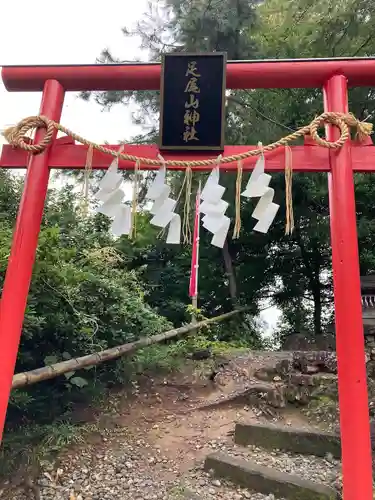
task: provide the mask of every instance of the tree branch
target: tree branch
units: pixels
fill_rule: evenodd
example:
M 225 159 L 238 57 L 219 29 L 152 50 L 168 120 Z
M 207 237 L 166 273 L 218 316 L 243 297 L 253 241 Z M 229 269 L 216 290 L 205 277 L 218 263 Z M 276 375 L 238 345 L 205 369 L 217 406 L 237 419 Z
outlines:
M 275 125 L 283 128 L 289 131 L 294 132 L 294 130 L 285 125 L 282 124 L 265 115 L 259 110 L 253 106 L 235 97 L 231 96 L 229 96 L 226 100 L 231 101 L 243 107 L 251 109 L 262 117 Z
M 373 39 L 373 34 L 371 34 L 363 43 L 351 56 L 352 57 L 353 57 L 357 56 L 360 51 Z

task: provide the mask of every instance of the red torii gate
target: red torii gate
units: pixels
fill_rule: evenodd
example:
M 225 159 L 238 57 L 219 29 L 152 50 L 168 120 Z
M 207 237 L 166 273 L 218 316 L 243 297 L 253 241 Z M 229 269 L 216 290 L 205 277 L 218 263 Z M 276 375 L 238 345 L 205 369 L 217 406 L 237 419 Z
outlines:
M 375 170 L 375 148 L 368 141 L 360 145 L 347 142 L 340 150 L 330 150 L 310 144 L 293 147 L 294 170 L 308 172 L 328 172 L 328 177 L 337 350 L 344 495 L 344 500 L 372 500 L 372 465 L 361 301 L 353 171 L 370 172 Z M 66 137 L 54 140 L 52 146 L 42 153 L 34 156 L 5 145 L 0 160 L 0 168 L 28 168 L 0 304 L 0 438 L 2 434 L 17 354 L 48 183 L 50 168 L 84 168 L 88 146 L 76 145 Z M 229 62 L 227 66 L 227 87 L 233 89 L 323 87 L 325 111 L 348 112 L 347 86 L 375 86 L 375 59 L 361 58 L 339 59 Z M 160 64 L 131 64 L 125 65 L 50 66 L 8 66 L 2 68 L 2 79 L 8 91 L 43 91 L 40 114 L 56 121 L 60 121 L 65 91 L 154 90 L 159 89 L 161 69 Z M 284 150 L 280 148 L 267 155 L 267 170 L 284 171 Z M 127 145 L 127 153 L 155 159 L 159 150 L 155 146 Z M 94 151 L 93 169 L 106 169 L 110 163 L 107 155 Z M 223 154 L 227 156 L 252 149 L 248 146 L 227 146 Z M 340 136 L 335 126 L 327 126 L 327 138 L 332 141 Z M 183 160 L 203 159 L 208 157 L 201 154 L 183 154 Z M 120 169 L 134 169 L 134 164 L 120 159 Z M 181 154 L 164 154 L 165 159 L 182 159 Z M 245 160 L 244 169 L 253 169 L 254 159 Z M 35 139 L 36 143 L 43 138 L 45 130 L 38 130 Z M 226 164 L 221 167 L 227 170 L 237 169 L 236 164 Z M 211 167 L 193 168 L 193 170 L 207 170 Z M 154 167 L 140 165 L 145 169 Z

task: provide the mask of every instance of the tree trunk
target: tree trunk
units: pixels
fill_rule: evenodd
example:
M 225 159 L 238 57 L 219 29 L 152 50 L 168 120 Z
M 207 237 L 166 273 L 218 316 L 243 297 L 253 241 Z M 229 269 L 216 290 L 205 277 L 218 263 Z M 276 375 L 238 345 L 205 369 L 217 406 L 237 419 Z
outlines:
M 321 297 L 320 282 L 315 280 L 315 282 L 311 283 L 312 293 L 314 304 L 314 311 L 313 315 L 314 327 L 314 334 L 319 336 L 322 332 L 322 308 Z
M 320 271 L 319 258 L 320 254 L 317 250 L 314 255 L 311 256 L 304 246 L 299 229 L 298 228 L 295 232 L 298 245 L 299 245 L 303 262 L 306 270 L 306 275 L 308 278 L 309 288 L 313 298 L 314 306 L 313 318 L 314 328 L 314 336 L 318 335 L 322 333 L 322 309 L 321 294 Z
M 237 304 L 237 289 L 236 278 L 234 268 L 227 241 L 226 241 L 223 248 L 223 256 L 224 260 L 225 272 L 228 278 L 229 282 L 229 292 L 232 304 L 235 307 Z

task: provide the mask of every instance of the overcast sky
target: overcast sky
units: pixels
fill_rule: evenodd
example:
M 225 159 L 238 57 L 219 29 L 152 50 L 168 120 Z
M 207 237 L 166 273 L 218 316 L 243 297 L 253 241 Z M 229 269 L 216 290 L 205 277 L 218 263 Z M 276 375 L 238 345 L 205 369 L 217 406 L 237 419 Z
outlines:
M 125 25 L 130 29 L 147 8 L 147 0 L 108 0 L 96 8 L 95 3 L 89 0 L 67 0 L 55 4 L 45 0 L 18 0 L 17 3 L 4 2 L 1 8 L 2 25 L 0 31 L 0 65 L 67 64 L 86 64 L 95 63 L 95 59 L 103 48 L 108 48 L 121 58 L 131 60 L 140 55 L 139 40 L 124 37 L 120 29 Z M 107 141 L 115 143 L 122 138 L 127 138 L 139 130 L 131 124 L 131 112 L 122 106 L 115 107 L 110 113 L 102 112 L 100 107 L 92 103 L 86 103 L 77 98 L 75 93 L 67 93 L 61 122 L 87 138 L 100 142 Z M 0 129 L 15 123 L 25 117 L 38 114 L 41 93 L 8 93 L 0 82 Z
M 108 0 L 97 7 L 92 0 L 66 0 L 56 4 L 46 0 L 18 0 L 17 3 L 3 2 L 1 8 L 0 51 L 0 65 L 93 64 L 103 48 L 108 48 L 117 56 L 125 60 L 132 60 L 138 57 L 145 59 L 146 55 L 139 50 L 140 40 L 123 37 L 121 27 L 131 28 L 147 9 L 148 0 Z M 68 93 L 65 98 L 65 103 L 61 123 L 87 138 L 100 143 L 104 142 L 115 143 L 121 139 L 129 138 L 141 130 L 132 124 L 131 111 L 123 106 L 116 106 L 109 112 L 103 112 L 101 108 L 92 102 L 87 103 L 77 98 L 76 94 Z M 0 80 L 0 130 L 28 116 L 38 114 L 41 93 L 8 93 Z M 264 312 L 261 316 L 274 327 L 279 313 L 273 308 Z

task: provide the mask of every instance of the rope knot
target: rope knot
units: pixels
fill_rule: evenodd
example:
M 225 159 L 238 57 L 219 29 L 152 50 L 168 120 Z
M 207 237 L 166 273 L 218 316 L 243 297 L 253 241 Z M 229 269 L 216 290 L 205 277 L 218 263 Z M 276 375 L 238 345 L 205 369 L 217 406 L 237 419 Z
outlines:
M 309 133 L 316 143 L 324 147 L 335 149 L 341 148 L 350 136 L 350 128 L 356 129 L 356 134 L 361 142 L 363 139 L 373 133 L 373 125 L 370 123 L 358 121 L 353 114 L 349 113 L 326 112 L 315 118 L 309 127 Z M 320 127 L 325 123 L 330 123 L 336 125 L 340 130 L 340 137 L 334 142 L 329 141 L 319 136 L 318 129 Z
M 34 154 L 38 154 L 43 152 L 51 142 L 55 129 L 55 125 L 53 121 L 43 116 L 31 116 L 20 121 L 17 125 L 7 128 L 3 133 L 3 135 L 8 142 L 14 147 L 18 147 Z M 46 133 L 43 139 L 39 143 L 29 144 L 26 140 L 28 132 L 38 128 L 42 128 L 46 129 Z
M 351 113 L 326 112 L 317 117 L 309 124 L 273 143 L 242 153 L 229 156 L 200 160 L 189 161 L 179 160 L 160 161 L 160 157 L 156 159 L 141 157 L 115 151 L 105 146 L 97 144 L 82 137 L 61 124 L 42 116 L 34 116 L 23 119 L 15 126 L 7 129 L 2 133 L 9 143 L 13 146 L 35 154 L 43 152 L 51 142 L 55 130 L 59 130 L 72 138 L 79 143 L 91 146 L 96 150 L 108 155 L 130 161 L 159 167 L 161 162 L 165 166 L 190 167 L 209 166 L 216 167 L 220 164 L 226 164 L 236 161 L 245 160 L 252 157 L 272 151 L 297 139 L 309 134 L 318 145 L 332 149 L 340 149 L 350 137 L 350 127 L 356 129 L 356 133 L 359 140 L 363 140 L 373 132 L 372 124 L 358 121 Z M 335 124 L 340 130 L 340 137 L 335 141 L 329 141 L 319 136 L 318 129 L 325 123 Z M 42 127 L 46 129 L 46 134 L 39 143 L 29 144 L 26 140 L 26 132 Z

